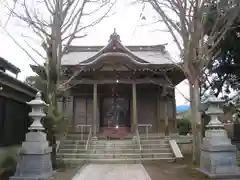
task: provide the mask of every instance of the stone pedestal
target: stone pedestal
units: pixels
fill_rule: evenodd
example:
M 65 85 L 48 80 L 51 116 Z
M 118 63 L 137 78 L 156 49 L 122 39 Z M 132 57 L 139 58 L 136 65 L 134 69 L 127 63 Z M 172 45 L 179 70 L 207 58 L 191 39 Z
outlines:
M 53 173 L 52 169 L 51 156 L 51 152 L 52 150 L 50 146 L 49 148 L 48 142 L 46 139 L 46 134 L 42 132 L 30 132 L 26 134 L 26 140 L 22 143 L 22 147 L 20 151 L 20 161 L 18 162 L 16 171 L 13 177 L 10 178 L 10 180 L 48 180 L 52 178 Z
M 224 126 L 218 119 L 219 114 L 220 115 L 224 113 L 220 107 L 225 101 L 219 100 L 213 96 L 212 96 L 205 102 L 207 106 L 207 110 L 205 113 L 211 117 L 210 123 L 206 126 L 207 128 L 201 149 L 200 164 L 200 171 L 207 175 L 212 179 L 232 180 L 236 180 L 240 178 L 240 170 L 237 164 L 237 151 L 236 146 L 232 145 L 230 139 L 228 138 L 226 130 L 225 131 Z
M 237 167 L 237 162 L 236 158 L 237 152 L 236 146 L 232 145 L 229 139 L 227 138 L 226 131 L 222 129 L 223 130 L 211 130 L 211 132 L 207 132 L 207 133 L 211 133 L 217 135 L 217 136 L 209 138 L 209 137 L 204 138 L 202 147 L 201 151 L 200 162 L 200 171 L 202 172 L 208 176 L 213 179 L 239 179 L 240 177 L 240 170 L 238 166 Z M 219 134 L 221 134 L 224 136 L 219 136 Z
M 236 145 L 236 146 L 239 152 L 240 148 L 240 124 L 234 124 L 233 127 L 233 133 L 232 144 Z
M 41 94 L 37 92 L 36 98 L 28 103 L 32 108 L 32 112 L 29 113 L 29 116 L 34 120 L 32 124 L 28 129 L 31 131 L 26 134 L 26 139 L 22 144 L 21 149 L 19 153 L 20 157 L 14 176 L 10 177 L 10 180 L 48 180 L 52 179 L 53 173 L 52 167 L 51 156 L 52 148 L 50 147 L 46 137 L 46 133 L 43 132 L 44 128 L 41 123 L 41 119 L 45 116 L 43 109 L 48 105 L 43 101 L 41 99 Z

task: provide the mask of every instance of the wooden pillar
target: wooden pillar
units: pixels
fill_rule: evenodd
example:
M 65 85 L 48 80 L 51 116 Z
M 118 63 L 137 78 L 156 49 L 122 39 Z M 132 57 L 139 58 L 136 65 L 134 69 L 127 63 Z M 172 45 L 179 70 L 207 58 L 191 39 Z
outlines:
M 173 93 L 173 132 L 176 133 L 177 131 L 177 124 L 176 113 L 177 115 L 176 110 L 176 100 L 175 93 L 175 89 L 174 88 L 172 89 Z
M 132 84 L 132 115 L 133 121 L 132 119 L 133 132 L 135 132 L 138 127 L 137 126 L 137 101 L 136 88 L 136 84 L 134 84 L 136 83 Z
M 74 118 L 74 112 L 73 114 L 75 106 L 74 105 L 74 101 L 73 103 L 74 99 L 73 96 L 66 96 L 64 104 L 65 108 L 64 106 L 64 111 L 65 117 L 69 119 L 69 125 L 71 126 L 71 130 L 74 131 L 76 130 Z
M 160 96 L 159 92 L 160 94 L 159 90 L 159 86 L 157 87 L 156 102 L 157 116 L 157 132 L 160 132 L 160 128 L 161 124 L 160 119 L 161 116 L 160 111 Z
M 92 133 L 93 138 L 96 138 L 97 124 L 97 116 L 98 112 L 97 114 L 98 105 L 97 102 L 98 104 L 97 95 L 97 84 L 94 84 L 93 87 L 93 114 L 92 127 L 92 131 L 93 135 Z
M 169 123 L 168 114 L 168 102 L 165 98 L 164 104 L 165 102 L 164 109 L 164 114 L 165 128 L 165 136 L 169 136 L 169 125 L 168 121 Z

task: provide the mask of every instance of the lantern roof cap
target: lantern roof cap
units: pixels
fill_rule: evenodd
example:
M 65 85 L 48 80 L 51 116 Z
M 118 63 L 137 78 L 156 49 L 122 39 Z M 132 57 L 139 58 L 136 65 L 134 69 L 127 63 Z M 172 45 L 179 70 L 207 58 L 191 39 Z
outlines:
M 216 94 L 212 91 L 211 91 L 208 98 L 202 103 L 205 104 L 221 104 L 225 103 L 225 100 L 217 98 L 215 95 Z
M 28 105 L 33 106 L 40 105 L 44 106 L 48 106 L 49 105 L 45 103 L 42 99 L 42 97 L 41 92 L 37 92 L 35 98 L 36 99 L 34 99 L 29 102 L 27 102 Z

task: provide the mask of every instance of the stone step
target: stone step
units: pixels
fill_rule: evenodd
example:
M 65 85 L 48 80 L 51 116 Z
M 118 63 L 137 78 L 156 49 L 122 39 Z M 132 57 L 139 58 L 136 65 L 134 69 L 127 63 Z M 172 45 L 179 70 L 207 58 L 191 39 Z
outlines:
M 106 144 L 108 145 L 104 144 L 92 144 L 88 147 L 97 148 L 103 149 L 106 148 L 120 148 L 118 149 L 125 148 L 136 148 L 137 146 L 137 144 L 131 144 L 125 145 L 127 144 L 123 145 L 125 144 L 116 144 L 118 145 L 114 144 Z
M 151 148 L 155 149 L 160 148 L 168 148 L 171 146 L 168 144 L 141 144 L 142 148 L 146 148 L 147 149 Z
M 122 145 L 107 145 L 101 144 L 97 144 L 95 145 L 89 145 L 89 149 L 137 149 L 140 147 L 136 144 Z M 141 145 L 142 149 L 153 149 L 166 148 L 170 148 L 170 145 L 168 144 L 143 144 Z M 67 147 L 69 147 L 68 145 Z M 72 147 L 74 147 L 73 145 Z
M 66 163 L 73 164 L 82 164 L 83 162 L 87 163 L 98 164 L 127 164 L 131 163 L 135 164 L 138 163 L 152 161 L 150 162 L 158 161 L 156 162 L 163 161 L 171 162 L 175 161 L 175 158 L 171 157 L 172 158 L 167 157 L 165 158 L 139 158 L 133 159 L 135 158 L 129 159 L 116 159 L 118 158 L 112 159 L 97 159 L 79 158 L 61 158 L 62 161 Z M 60 158 L 56 159 L 59 160 Z
M 138 158 L 142 157 L 149 158 L 162 158 L 173 157 L 173 154 L 171 153 L 141 153 L 141 155 L 138 153 L 124 153 L 118 154 L 114 153 L 110 154 L 112 153 L 105 154 L 107 153 L 98 154 L 78 153 L 60 153 L 59 152 L 58 157 L 67 158 L 84 158 L 99 159 L 103 158 L 107 159 L 118 158 Z
M 122 153 L 133 152 L 137 152 L 140 150 L 139 147 L 133 146 L 135 147 L 118 148 L 120 147 L 107 147 L 109 148 L 99 146 L 97 147 L 88 147 L 88 151 L 93 152 L 117 152 Z M 85 152 L 85 144 L 84 146 L 82 145 L 63 145 L 59 150 L 59 152 L 69 153 L 76 152 Z M 157 145 L 159 146 L 152 146 L 154 147 L 148 146 L 142 146 L 142 152 L 171 152 L 171 149 L 169 145 L 167 146 L 161 146 Z
M 174 155 L 170 152 L 162 153 L 163 152 L 156 153 L 152 153 L 148 152 L 150 153 L 141 153 L 142 158 L 172 158 L 173 156 Z
M 172 152 L 171 148 L 153 148 L 145 149 L 147 148 L 142 148 L 141 150 L 142 152 L 146 152 L 159 153 L 157 152 L 165 153 Z
M 137 152 L 140 150 L 137 146 L 136 148 L 126 148 L 118 149 L 120 148 L 104 149 L 106 148 L 101 149 L 97 148 L 99 149 L 90 149 L 87 151 L 91 152 L 95 152 L 104 153 L 108 152 L 119 153 Z M 145 149 L 146 148 L 142 149 L 142 152 L 154 152 L 152 153 L 157 152 L 155 153 L 160 152 L 171 152 L 171 148 L 147 148 Z
M 117 144 L 115 145 L 121 144 L 119 145 L 124 144 L 132 144 L 135 142 L 132 140 L 99 140 L 95 143 L 98 144 Z
M 74 152 L 81 153 L 86 153 L 85 147 L 84 149 L 70 149 L 64 148 L 60 148 L 58 152 L 59 153 L 76 153 Z
M 75 130 L 77 131 L 75 131 L 69 130 L 67 135 L 79 135 L 83 132 L 80 131 Z M 90 132 L 87 131 L 85 132 L 82 133 L 84 134 L 88 134 Z
M 74 135 L 70 135 L 72 136 L 67 136 L 66 139 L 71 140 L 87 140 L 88 139 L 88 135 L 85 135 L 81 137 L 82 136 L 76 135 L 78 136 Z
M 85 147 L 85 143 L 84 145 L 82 144 L 62 144 L 60 149 L 77 149 L 75 148 L 80 149 L 85 149 L 86 145 Z
M 68 144 L 84 144 L 88 141 L 86 140 L 72 140 L 66 139 L 61 143 Z
M 141 143 L 153 143 L 157 144 L 157 143 L 161 144 L 165 144 L 169 142 L 167 140 L 155 139 L 147 139 L 149 140 L 145 139 L 141 139 L 141 141 L 140 139 Z
M 107 153 L 91 153 L 87 152 L 89 153 L 58 153 L 58 156 L 63 157 L 74 157 L 78 158 L 77 157 L 81 158 L 83 157 L 100 158 L 110 158 L 123 157 L 123 158 L 127 157 L 131 158 L 132 157 L 140 157 L 140 154 L 138 153 L 109 153 L 111 152 Z
M 134 148 L 130 149 L 132 148 L 126 149 L 117 149 L 114 148 L 110 149 L 89 149 L 88 151 L 91 153 L 130 153 L 139 151 L 139 148 Z
M 135 159 L 96 159 L 80 158 L 75 159 L 77 158 L 72 159 L 74 158 L 61 158 L 61 159 L 65 164 L 69 164 L 73 165 L 77 164 L 75 165 L 82 164 L 84 161 L 84 163 L 99 164 L 133 164 L 140 163 L 140 159 L 139 158 Z

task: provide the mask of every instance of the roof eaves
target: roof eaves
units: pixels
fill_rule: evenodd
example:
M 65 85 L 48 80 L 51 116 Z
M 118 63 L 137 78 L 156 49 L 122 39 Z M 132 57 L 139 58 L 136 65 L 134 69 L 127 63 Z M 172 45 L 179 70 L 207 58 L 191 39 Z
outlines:
M 1 57 L 0 58 L 0 67 L 1 67 L 15 74 L 17 74 L 21 72 L 21 70 L 17 67 L 11 63 L 9 62 L 5 59 Z

